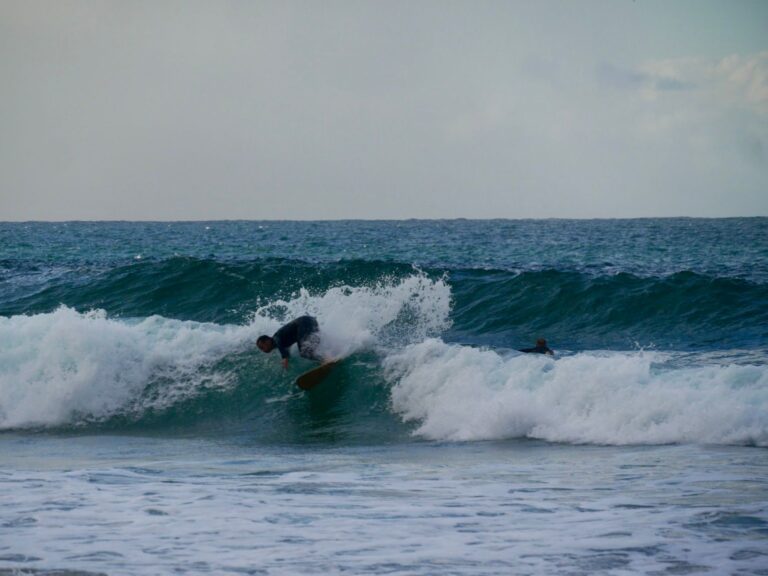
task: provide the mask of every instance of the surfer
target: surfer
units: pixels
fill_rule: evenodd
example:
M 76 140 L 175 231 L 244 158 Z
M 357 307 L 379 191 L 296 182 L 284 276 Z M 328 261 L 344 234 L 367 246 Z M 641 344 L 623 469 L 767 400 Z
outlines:
M 519 352 L 530 353 L 536 353 L 541 354 L 554 355 L 554 352 L 547 346 L 547 342 L 544 338 L 540 338 L 536 340 L 536 346 L 532 348 L 520 349 Z
M 311 360 L 322 361 L 323 359 L 316 352 L 319 341 L 319 330 L 317 321 L 314 317 L 306 315 L 295 319 L 280 328 L 273 336 L 263 335 L 259 336 L 256 342 L 258 348 L 265 353 L 269 353 L 277 347 L 282 358 L 283 369 L 288 369 L 288 361 L 290 356 L 289 349 L 293 344 L 297 344 L 300 356 Z

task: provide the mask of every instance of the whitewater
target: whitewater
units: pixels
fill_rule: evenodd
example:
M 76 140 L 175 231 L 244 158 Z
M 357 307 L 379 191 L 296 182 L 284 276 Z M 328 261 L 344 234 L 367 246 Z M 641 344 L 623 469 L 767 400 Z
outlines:
M 245 573 L 492 574 L 763 573 L 768 563 L 768 255 L 766 219 L 695 220 L 503 221 L 123 223 L 0 224 L 0 574 L 86 574 Z M 304 313 L 318 317 L 323 356 L 346 358 L 322 387 L 308 395 L 292 387 L 293 378 L 313 363 L 295 357 L 288 372 L 253 346 L 257 337 Z M 518 352 L 542 335 L 557 352 L 554 358 Z

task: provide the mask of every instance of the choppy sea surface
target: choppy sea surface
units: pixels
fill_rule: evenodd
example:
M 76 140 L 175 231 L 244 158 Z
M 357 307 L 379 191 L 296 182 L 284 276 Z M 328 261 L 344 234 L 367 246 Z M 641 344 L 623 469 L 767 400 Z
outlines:
M 768 218 L 715 219 L 264 222 L 122 222 L 0 223 L 0 575 L 147 574 L 768 574 Z M 316 390 L 301 393 L 292 381 L 313 363 L 294 356 L 288 371 L 254 347 L 255 338 L 304 313 L 318 317 L 324 355 L 346 358 Z M 546 337 L 556 357 L 520 354 L 539 337 Z

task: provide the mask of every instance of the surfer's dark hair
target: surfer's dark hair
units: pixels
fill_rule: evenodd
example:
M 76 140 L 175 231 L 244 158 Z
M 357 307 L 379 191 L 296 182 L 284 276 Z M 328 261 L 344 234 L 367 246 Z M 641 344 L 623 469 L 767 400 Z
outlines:
M 270 344 L 273 340 L 270 336 L 266 335 L 262 335 L 260 336 L 259 336 L 256 342 L 258 346 L 259 345 L 265 342 L 270 342 Z

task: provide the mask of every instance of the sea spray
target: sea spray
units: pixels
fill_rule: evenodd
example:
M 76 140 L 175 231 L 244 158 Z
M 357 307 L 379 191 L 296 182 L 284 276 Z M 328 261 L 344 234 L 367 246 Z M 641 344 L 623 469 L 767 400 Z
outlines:
M 451 297 L 450 288 L 444 278 L 432 279 L 422 272 L 418 271 L 404 278 L 391 277 L 379 279 L 369 285 L 357 286 L 344 285 L 333 287 L 319 294 L 312 294 L 308 289 L 301 289 L 288 300 L 279 299 L 257 310 L 253 317 L 286 320 L 304 314 L 317 316 L 322 335 L 320 353 L 328 357 L 345 357 L 361 349 L 387 345 L 395 341 L 402 343 L 418 342 L 431 335 L 438 335 L 450 326 Z

